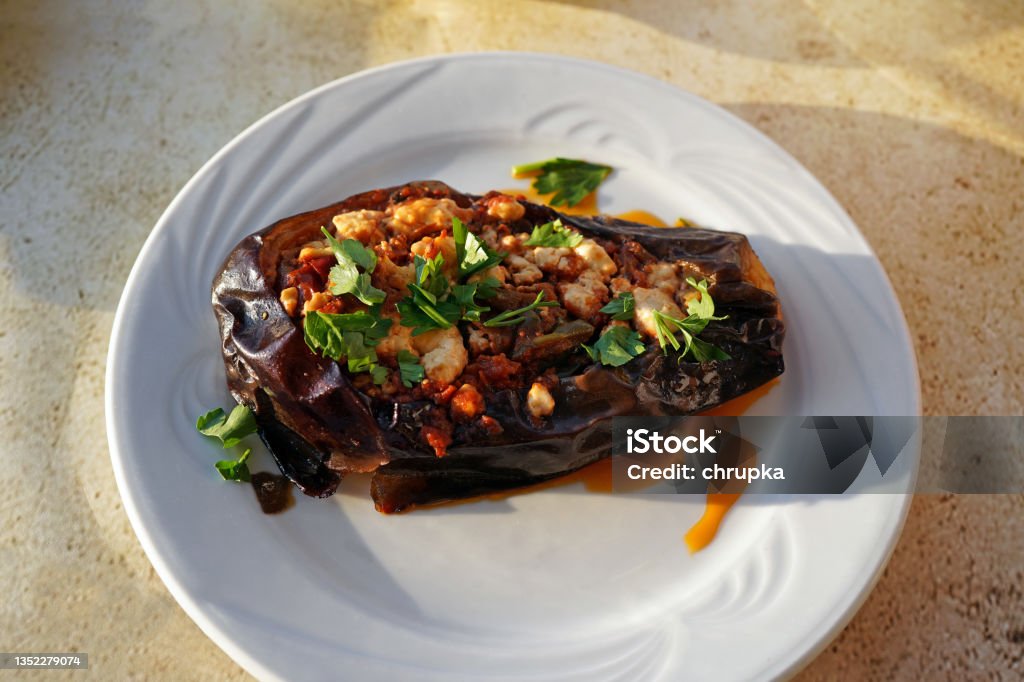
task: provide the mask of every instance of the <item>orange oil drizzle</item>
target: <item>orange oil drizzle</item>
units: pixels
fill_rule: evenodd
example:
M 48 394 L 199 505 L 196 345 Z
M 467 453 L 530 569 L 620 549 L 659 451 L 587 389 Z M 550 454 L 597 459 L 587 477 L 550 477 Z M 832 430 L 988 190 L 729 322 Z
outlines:
M 740 416 L 746 413 L 755 403 L 766 395 L 779 384 L 780 380 L 776 378 L 748 392 L 719 405 L 699 413 L 702 416 Z
M 726 513 L 740 497 L 740 493 L 708 493 L 702 517 L 694 524 L 684 536 L 684 541 L 691 553 L 702 550 L 713 540 Z M 741 416 L 769 392 L 778 385 L 780 379 L 776 378 L 759 387 L 720 405 L 700 413 L 701 416 Z
M 691 527 L 684 536 L 684 540 L 690 552 L 694 553 L 703 549 L 712 541 L 717 533 L 720 524 L 726 513 L 739 498 L 740 493 L 708 493 L 702 517 Z
M 661 227 L 666 227 L 667 225 L 662 219 L 654 214 L 644 210 L 632 210 L 616 215 L 617 218 L 646 225 Z
M 552 206 L 560 212 L 571 215 L 589 216 L 598 214 L 598 206 L 596 193 L 590 193 L 581 202 L 573 206 Z M 526 188 L 504 189 L 499 191 L 510 196 L 521 197 L 530 202 L 551 206 L 549 202 L 554 193 L 546 194 L 540 194 L 530 186 Z
M 579 204 L 570 207 L 564 206 L 552 207 L 561 212 L 570 215 L 590 216 L 599 214 L 597 194 L 595 192 L 587 195 Z M 614 217 L 624 220 L 659 227 L 665 227 L 669 225 L 658 216 L 645 210 L 636 209 L 613 215 Z M 518 196 L 530 202 L 550 205 L 549 201 L 554 194 L 540 194 L 531 187 L 498 190 L 511 196 Z M 683 226 L 681 219 L 675 226 Z

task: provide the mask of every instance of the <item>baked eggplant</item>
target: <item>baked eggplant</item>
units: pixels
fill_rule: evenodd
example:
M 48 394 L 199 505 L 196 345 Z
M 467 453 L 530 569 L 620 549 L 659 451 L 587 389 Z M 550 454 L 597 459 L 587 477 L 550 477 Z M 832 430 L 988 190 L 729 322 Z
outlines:
M 620 415 L 676 415 L 700 412 L 745 393 L 782 374 L 784 326 L 774 284 L 743 235 L 700 228 L 658 228 L 604 216 L 578 217 L 496 192 L 474 197 L 432 180 L 361 193 L 329 206 L 280 220 L 237 244 L 213 282 L 212 304 L 219 323 L 228 385 L 236 400 L 254 410 L 261 437 L 283 473 L 308 496 L 329 496 L 349 472 L 372 472 L 371 493 L 379 511 L 390 512 L 524 486 L 567 474 L 610 454 L 610 418 Z M 664 321 L 683 318 L 696 302 L 715 306 L 691 335 Z M 326 341 L 310 329 L 314 321 L 329 322 Z M 344 331 L 352 320 L 363 321 L 357 334 Z

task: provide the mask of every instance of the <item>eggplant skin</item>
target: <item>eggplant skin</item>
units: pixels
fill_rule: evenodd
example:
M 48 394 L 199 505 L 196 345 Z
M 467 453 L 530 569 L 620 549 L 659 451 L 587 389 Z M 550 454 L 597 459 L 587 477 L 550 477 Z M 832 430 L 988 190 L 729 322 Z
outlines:
M 384 210 L 390 205 L 414 197 L 449 198 L 466 209 L 481 197 L 463 194 L 438 181 L 427 181 L 365 192 L 326 207 L 286 218 L 240 241 L 213 281 L 212 303 L 219 325 L 228 385 L 236 400 L 254 410 L 261 436 L 283 473 L 310 497 L 333 495 L 342 477 L 351 472 L 374 472 L 370 490 L 377 508 L 386 513 L 534 484 L 569 473 L 611 454 L 611 417 L 629 415 L 675 415 L 701 412 L 758 387 L 783 372 L 782 344 L 785 328 L 773 282 L 742 234 L 698 228 L 657 228 L 603 216 L 587 217 L 563 215 L 548 207 L 525 202 L 525 221 L 535 225 L 557 219 L 585 235 L 622 243 L 635 242 L 660 261 L 676 261 L 709 280 L 717 314 L 729 316 L 708 326 L 701 337 L 725 350 L 732 359 L 695 363 L 654 347 L 623 367 L 589 366 L 579 374 L 562 378 L 554 391 L 556 410 L 543 424 L 533 421 L 526 410 L 525 389 L 497 391 L 487 396 L 487 413 L 502 425 L 503 433 L 487 436 L 467 425 L 457 428 L 447 455 L 439 459 L 418 437 L 431 404 L 425 401 L 401 403 L 372 399 L 355 389 L 338 363 L 311 352 L 304 342 L 301 324 L 287 315 L 277 296 L 278 270 L 284 251 L 316 239 L 335 214 L 361 209 Z

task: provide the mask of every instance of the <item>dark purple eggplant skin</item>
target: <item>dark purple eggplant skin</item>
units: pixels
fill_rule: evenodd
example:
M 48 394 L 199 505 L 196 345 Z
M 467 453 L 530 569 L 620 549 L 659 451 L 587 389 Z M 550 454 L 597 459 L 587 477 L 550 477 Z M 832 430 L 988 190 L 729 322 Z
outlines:
M 262 438 L 284 474 L 309 496 L 331 496 L 346 473 L 374 471 L 370 492 L 378 509 L 387 513 L 539 483 L 574 471 L 611 454 L 611 417 L 626 415 L 680 415 L 703 411 L 760 386 L 783 372 L 782 343 L 785 329 L 773 284 L 743 235 L 700 228 L 658 228 L 612 218 L 563 215 L 546 206 L 527 203 L 522 228 L 556 219 L 584 234 L 625 244 L 634 240 L 658 260 L 681 262 L 687 273 L 708 278 L 717 313 L 728 319 L 711 323 L 700 337 L 724 349 L 732 359 L 695 363 L 655 347 L 620 369 L 591 365 L 572 376 L 565 376 L 554 390 L 555 413 L 538 424 L 525 411 L 525 389 L 499 391 L 487 396 L 487 413 L 501 424 L 504 432 L 492 436 L 472 425 L 457 426 L 447 456 L 439 458 L 419 439 L 430 402 L 395 403 L 371 399 L 354 388 L 338 363 L 312 353 L 304 342 L 301 323 L 287 316 L 278 299 L 278 271 L 282 251 L 316 239 L 335 214 L 358 209 L 383 210 L 389 203 L 420 196 L 451 199 L 466 208 L 480 197 L 462 194 L 440 182 L 428 181 L 362 193 L 327 207 L 283 219 L 244 239 L 231 253 L 213 282 L 212 303 L 219 324 L 228 385 L 236 400 L 254 410 Z

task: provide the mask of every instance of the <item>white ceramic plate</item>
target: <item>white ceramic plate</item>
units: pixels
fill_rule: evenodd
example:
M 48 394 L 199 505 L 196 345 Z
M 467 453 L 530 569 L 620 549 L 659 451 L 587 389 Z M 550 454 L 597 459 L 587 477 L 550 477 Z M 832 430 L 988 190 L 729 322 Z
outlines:
M 680 538 L 701 513 L 700 501 L 678 497 L 588 494 L 578 484 L 510 498 L 386 517 L 375 512 L 365 489 L 345 489 L 330 500 L 299 499 L 295 508 L 277 517 L 260 514 L 250 487 L 221 482 L 212 465 L 222 452 L 194 432 L 195 416 L 216 405 L 229 406 L 208 287 L 233 244 L 274 220 L 372 188 L 434 177 L 470 193 L 517 185 L 507 176 L 510 165 L 560 155 L 606 162 L 618 169 L 601 192 L 605 212 L 644 208 L 671 219 L 681 214 L 702 224 L 746 233 L 777 282 L 788 326 L 782 383 L 754 406 L 755 414 L 919 414 L 917 367 L 905 323 L 886 276 L 862 236 L 829 194 L 796 161 L 753 128 L 704 100 L 642 75 L 594 63 L 544 55 L 495 53 L 431 58 L 387 66 L 333 82 L 280 108 L 237 137 L 198 172 L 164 213 L 134 265 L 117 312 L 108 360 L 107 421 L 113 464 L 126 510 L 152 563 L 176 599 L 205 632 L 248 671 L 265 679 L 751 679 L 778 676 L 794 670 L 839 630 L 865 596 L 895 544 L 908 504 L 907 494 L 865 494 L 826 499 L 741 499 L 710 548 L 691 557 Z M 255 468 L 272 469 L 268 455 L 258 448 Z

